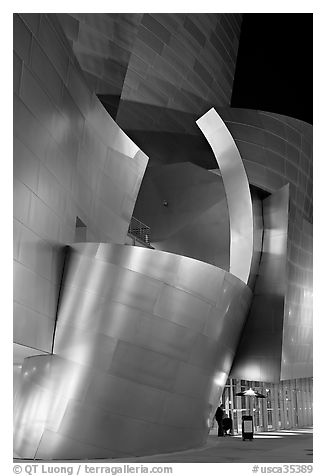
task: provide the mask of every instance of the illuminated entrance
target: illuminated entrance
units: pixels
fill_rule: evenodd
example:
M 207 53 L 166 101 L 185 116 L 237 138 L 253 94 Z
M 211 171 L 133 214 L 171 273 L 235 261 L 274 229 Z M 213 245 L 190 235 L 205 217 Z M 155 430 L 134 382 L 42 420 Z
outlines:
M 286 380 L 278 384 L 269 383 L 236 379 L 228 379 L 223 393 L 222 400 L 225 411 L 233 420 L 234 433 L 241 433 L 242 415 L 252 415 L 253 417 L 255 432 L 272 430 L 287 429 L 299 427 L 312 426 L 313 422 L 312 416 L 313 412 L 313 391 L 312 378 L 300 378 L 302 379 Z M 248 396 L 237 396 L 235 394 L 249 389 L 251 388 L 266 396 L 266 398 L 259 398 Z

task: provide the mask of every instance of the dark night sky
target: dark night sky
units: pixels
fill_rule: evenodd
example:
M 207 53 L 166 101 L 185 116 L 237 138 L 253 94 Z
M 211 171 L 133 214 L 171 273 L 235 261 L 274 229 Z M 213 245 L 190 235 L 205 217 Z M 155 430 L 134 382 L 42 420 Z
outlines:
M 263 110 L 283 114 L 303 120 L 312 124 L 313 62 L 313 23 L 312 14 L 285 13 L 285 14 L 271 13 L 244 14 L 243 20 L 231 106 Z

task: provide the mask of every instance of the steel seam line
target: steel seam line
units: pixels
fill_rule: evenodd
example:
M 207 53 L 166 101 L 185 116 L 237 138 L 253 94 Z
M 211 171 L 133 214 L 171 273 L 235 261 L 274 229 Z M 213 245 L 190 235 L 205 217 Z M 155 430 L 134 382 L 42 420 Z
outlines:
M 234 275 L 247 284 L 249 277 L 253 253 L 253 219 L 252 204 L 248 180 L 240 153 L 230 133 L 225 124 L 214 108 L 212 108 L 200 118 L 196 122 L 199 127 L 206 138 L 214 154 L 221 173 L 224 185 L 229 213 L 230 233 L 230 273 Z

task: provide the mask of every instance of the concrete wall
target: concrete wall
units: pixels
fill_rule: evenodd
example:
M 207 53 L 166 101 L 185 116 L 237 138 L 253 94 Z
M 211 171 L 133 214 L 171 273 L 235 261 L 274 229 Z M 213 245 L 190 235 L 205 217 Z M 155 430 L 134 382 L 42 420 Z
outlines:
M 117 125 L 105 110 L 94 93 L 90 91 L 55 15 L 39 14 L 14 14 L 14 339 L 16 343 L 38 350 L 51 351 L 54 321 L 56 314 L 58 292 L 62 273 L 63 249 L 66 244 L 74 241 L 77 216 L 87 225 L 87 241 L 98 240 L 106 242 L 124 243 L 138 191 L 148 159 Z

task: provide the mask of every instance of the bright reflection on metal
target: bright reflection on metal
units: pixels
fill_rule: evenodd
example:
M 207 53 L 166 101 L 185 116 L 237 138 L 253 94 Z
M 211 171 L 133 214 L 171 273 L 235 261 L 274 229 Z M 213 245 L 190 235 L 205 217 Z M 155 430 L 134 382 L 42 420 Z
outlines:
M 264 227 L 263 250 L 258 276 L 256 282 L 252 304 L 232 368 L 232 377 L 237 378 L 269 382 L 277 382 L 280 378 L 282 351 L 284 360 L 290 359 L 289 353 L 293 352 L 291 348 L 284 347 L 284 342 L 290 342 L 291 336 L 287 339 L 284 333 L 284 325 L 285 297 L 291 287 L 287 285 L 287 253 L 289 206 L 289 185 L 286 185 L 263 200 L 263 213 Z M 257 347 L 257 342 L 264 343 Z
M 239 279 L 216 267 L 190 258 L 150 249 L 108 244 L 85 243 L 72 246 L 65 265 L 65 278 L 62 286 L 54 346 L 55 355 L 25 358 L 22 370 L 23 378 L 15 397 L 15 454 L 24 458 L 47 459 L 83 459 L 141 455 L 181 450 L 204 444 L 210 429 L 208 424 L 218 405 L 232 362 L 242 328 L 251 296 L 249 288 Z M 197 287 L 198 275 L 216 284 L 208 289 Z M 226 315 L 225 288 L 231 302 Z
M 253 253 L 253 217 L 251 197 L 247 177 L 240 154 L 234 141 L 226 126 L 213 107 L 196 122 L 199 127 L 205 136 L 213 151 L 217 162 L 219 166 L 225 189 L 229 213 L 231 243 L 230 244 L 230 273 L 240 278 L 243 282 L 248 283 Z
M 214 378 L 214 384 L 220 387 L 224 387 L 225 383 L 227 379 L 227 375 L 224 373 L 219 373 L 217 377 Z

